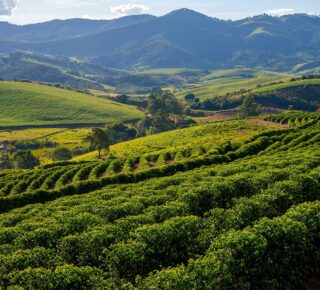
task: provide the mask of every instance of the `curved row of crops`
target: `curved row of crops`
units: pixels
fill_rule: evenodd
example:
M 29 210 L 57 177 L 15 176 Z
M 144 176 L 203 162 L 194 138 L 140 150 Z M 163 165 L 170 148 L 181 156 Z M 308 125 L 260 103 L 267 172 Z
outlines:
M 224 163 L 248 156 L 258 154 L 271 154 L 276 151 L 291 150 L 296 147 L 301 148 L 305 146 L 319 143 L 320 137 L 320 124 L 312 122 L 306 123 L 305 128 L 271 131 L 258 134 L 245 141 L 242 145 L 234 144 L 228 142 L 213 150 L 207 151 L 202 148 L 195 148 L 196 154 L 187 156 L 183 150 L 172 155 L 172 152 L 165 152 L 159 155 L 148 154 L 141 157 L 127 158 L 126 160 L 114 159 L 103 162 L 97 162 L 75 163 L 50 166 L 41 170 L 28 172 L 19 174 L 15 173 L 6 175 L 3 179 L 3 186 L 0 185 L 1 201 L 1 211 L 6 211 L 33 202 L 44 202 L 65 195 L 79 194 L 89 192 L 103 187 L 109 184 L 130 183 L 145 180 L 149 178 L 172 175 L 179 171 L 185 171 L 205 165 Z M 183 156 L 180 160 L 175 156 Z
M 271 115 L 265 118 L 266 121 L 270 121 L 279 123 L 284 124 L 288 124 L 292 127 L 295 126 L 299 126 L 313 121 L 315 122 L 319 120 L 320 120 L 320 114 L 318 113 L 297 112 L 288 112 L 290 113 L 283 114 L 279 114 Z
M 119 178 L 130 184 L 111 184 L 94 192 L 96 182 L 107 179 L 101 175 L 114 161 L 99 164 L 97 169 L 94 163 L 72 164 L 44 169 L 53 173 L 61 170 L 59 181 L 63 186 L 52 191 L 56 196 L 62 196 L 73 187 L 88 184 L 88 194 L 61 197 L 44 204 L 31 204 L 0 215 L 0 287 L 44 289 L 294 289 L 317 270 L 320 260 L 320 205 L 319 201 L 320 183 L 320 157 L 316 153 L 319 149 L 320 124 L 310 123 L 308 127 L 262 133 L 251 138 L 240 146 L 233 147 L 229 142 L 213 153 L 136 173 L 114 175 L 114 181 Z M 69 184 L 71 174 L 74 179 L 89 178 L 85 181 Z M 123 164 L 126 170 L 138 162 L 134 161 Z M 173 176 L 155 178 L 169 173 Z M 35 196 L 30 193 L 30 203 Z

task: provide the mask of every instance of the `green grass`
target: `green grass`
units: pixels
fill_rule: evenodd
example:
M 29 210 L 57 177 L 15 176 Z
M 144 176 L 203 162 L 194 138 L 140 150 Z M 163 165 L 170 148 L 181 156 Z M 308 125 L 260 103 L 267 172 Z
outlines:
M 63 128 L 32 128 L 34 129 L 13 130 L 15 131 L 7 130 L 0 130 L 0 144 L 6 141 L 30 141 L 34 140 L 39 141 L 44 141 L 46 140 L 57 143 L 59 147 L 69 148 L 70 150 L 81 147 L 82 148 L 87 148 L 89 145 L 84 141 L 84 137 L 90 132 L 91 128 L 77 128 L 73 129 Z M 52 152 L 56 149 L 52 147 L 53 148 L 43 148 L 32 150 L 32 152 L 35 156 L 39 158 L 42 164 L 52 162 Z
M 144 115 L 134 107 L 117 103 L 101 98 L 72 91 L 36 84 L 16 82 L 0 82 L 0 108 L 1 112 L 0 119 L 0 126 L 40 125 L 73 124 L 86 124 L 103 123 L 115 121 L 123 121 L 142 117 Z
M 306 80 L 301 80 L 289 82 L 282 83 L 274 85 L 268 86 L 264 86 L 264 87 L 252 90 L 252 93 L 263 93 L 270 92 L 283 89 L 294 87 L 303 86 L 316 85 L 320 85 L 320 79 L 310 79 Z
M 255 69 L 239 68 L 235 69 L 230 69 L 213 71 L 210 73 L 200 78 L 202 79 L 199 79 L 203 81 L 210 80 L 224 78 L 256 78 L 263 77 L 282 76 L 282 77 L 286 74 L 283 74 L 271 71 Z
M 136 74 L 147 75 L 162 75 L 164 76 L 169 75 L 167 76 L 174 75 L 184 73 L 192 72 L 197 73 L 202 73 L 203 71 L 199 69 L 178 68 L 168 68 L 166 69 L 156 69 L 148 70 L 141 72 L 140 72 Z
M 263 28 L 265 27 L 259 27 L 253 31 L 248 37 L 249 38 L 259 35 L 263 34 L 272 36 L 272 33 L 268 32 Z
M 272 73 L 269 74 L 265 72 L 259 71 L 259 73 L 255 73 L 249 70 L 248 69 L 247 74 L 245 70 L 240 71 L 229 70 L 225 71 L 219 72 L 204 76 L 200 82 L 188 85 L 180 89 L 176 89 L 176 93 L 177 97 L 181 99 L 187 94 L 191 93 L 195 95 L 202 100 L 213 98 L 219 96 L 223 96 L 229 93 L 235 93 L 242 89 L 249 90 L 254 89 L 258 86 L 265 85 L 282 80 L 283 81 L 287 81 L 293 77 L 288 75 L 276 74 L 272 75 Z M 249 79 L 246 75 L 250 75 Z

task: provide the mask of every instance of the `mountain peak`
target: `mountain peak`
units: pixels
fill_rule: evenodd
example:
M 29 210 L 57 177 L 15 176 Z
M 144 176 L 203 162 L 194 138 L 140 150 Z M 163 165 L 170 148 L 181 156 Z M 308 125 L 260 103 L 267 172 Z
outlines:
M 193 17 L 195 16 L 200 17 L 198 16 L 204 17 L 208 17 L 205 15 L 190 9 L 186 8 L 180 8 L 182 9 L 175 10 L 166 15 L 167 16 L 176 16 Z

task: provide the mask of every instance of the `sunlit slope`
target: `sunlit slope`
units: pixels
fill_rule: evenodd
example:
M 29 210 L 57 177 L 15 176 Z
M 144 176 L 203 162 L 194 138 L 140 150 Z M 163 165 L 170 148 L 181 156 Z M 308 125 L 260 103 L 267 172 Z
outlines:
M 188 94 L 192 93 L 202 100 L 216 97 L 223 96 L 229 93 L 236 93 L 241 90 L 252 90 L 259 86 L 264 86 L 274 82 L 291 80 L 292 76 L 264 70 L 242 69 L 234 69 L 232 70 L 228 70 L 214 71 L 209 74 L 207 74 L 200 78 L 199 82 L 192 83 L 187 85 L 183 88 L 176 91 L 177 97 L 182 98 Z
M 121 143 L 111 146 L 110 154 L 116 157 L 121 158 L 131 156 L 135 156 L 147 154 L 152 154 L 168 152 L 172 153 L 185 150 L 190 151 L 204 151 L 211 150 L 229 140 L 233 140 L 234 142 L 241 141 L 254 133 L 281 128 L 278 124 L 263 123 L 257 120 L 230 120 L 232 121 L 220 122 L 214 122 L 191 127 L 148 136 Z M 92 152 L 75 158 L 76 161 L 91 160 L 96 160 L 98 153 L 96 152 Z
M 29 125 L 74 124 L 84 124 L 103 123 L 113 121 L 123 121 L 142 117 L 143 114 L 134 107 L 116 103 L 105 99 L 72 91 L 32 83 L 12 82 L 0 82 L 0 126 Z

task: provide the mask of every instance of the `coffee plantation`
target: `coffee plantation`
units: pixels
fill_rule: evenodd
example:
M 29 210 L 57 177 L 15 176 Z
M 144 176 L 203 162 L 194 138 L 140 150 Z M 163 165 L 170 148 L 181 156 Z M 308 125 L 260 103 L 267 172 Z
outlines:
M 0 176 L 0 288 L 7 289 L 188 289 L 298 289 L 311 277 L 319 271 L 320 255 L 320 158 L 319 154 L 320 136 L 320 121 L 317 113 L 291 113 L 268 116 L 264 122 L 278 122 L 289 126 L 255 133 L 240 142 L 227 141 L 216 146 L 195 146 L 149 152 L 143 154 L 118 157 L 103 161 L 64 162 L 51 164 L 27 171 L 4 171 Z

